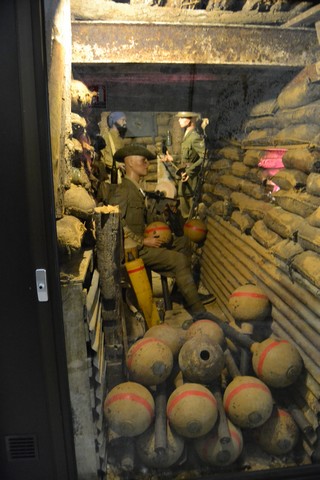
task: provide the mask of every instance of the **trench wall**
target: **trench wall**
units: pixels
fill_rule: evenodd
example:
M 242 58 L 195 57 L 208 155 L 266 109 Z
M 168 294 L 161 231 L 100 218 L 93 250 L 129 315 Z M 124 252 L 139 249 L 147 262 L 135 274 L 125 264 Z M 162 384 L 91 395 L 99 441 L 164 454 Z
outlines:
M 256 106 L 243 126 L 243 137 L 241 141 L 225 143 L 212 152 L 206 173 L 199 213 L 207 221 L 208 233 L 202 252 L 201 264 L 203 284 L 216 295 L 218 304 L 228 321 L 233 321 L 228 304 L 230 294 L 238 287 L 247 283 L 253 283 L 261 287 L 272 303 L 271 324 L 272 336 L 289 340 L 295 344 L 302 356 L 305 368 L 302 375 L 287 396 L 299 409 L 314 435 L 303 437 L 303 447 L 310 457 L 316 456 L 320 403 L 320 352 L 320 298 L 319 294 L 320 280 L 320 187 L 320 144 L 319 140 L 320 124 L 320 87 L 314 76 L 316 66 L 312 65 L 302 71 L 281 92 L 278 96 Z

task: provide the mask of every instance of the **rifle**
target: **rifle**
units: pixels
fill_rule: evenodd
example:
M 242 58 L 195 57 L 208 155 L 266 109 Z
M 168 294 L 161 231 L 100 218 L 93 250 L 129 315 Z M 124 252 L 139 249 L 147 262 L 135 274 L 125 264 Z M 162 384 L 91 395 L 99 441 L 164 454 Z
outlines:
M 177 236 L 181 236 L 184 234 L 183 229 L 183 225 L 184 223 L 182 215 L 179 209 L 180 201 L 181 200 L 168 197 L 167 198 L 163 192 L 155 191 L 157 192 L 145 192 L 148 200 L 152 200 L 149 203 L 149 209 L 152 215 L 153 211 L 154 212 L 159 215 L 165 215 L 167 219 L 169 225 L 173 233 Z
M 203 161 L 201 165 L 200 171 L 197 178 L 197 182 L 194 190 L 192 206 L 191 206 L 188 218 L 188 220 L 192 219 L 195 214 L 197 208 L 200 201 L 202 190 L 202 186 L 204 182 L 206 172 L 207 172 L 210 161 L 209 162 L 208 148 L 205 149 L 204 157 Z
M 178 167 L 172 162 L 166 161 L 168 162 L 164 161 L 162 162 L 166 169 L 170 177 L 176 184 L 178 180 L 181 180 L 182 175 L 185 171 L 185 167 Z M 167 147 L 164 139 L 162 142 L 162 153 L 165 155 L 167 151 Z M 184 183 L 193 197 L 194 193 L 194 192 L 188 181 Z

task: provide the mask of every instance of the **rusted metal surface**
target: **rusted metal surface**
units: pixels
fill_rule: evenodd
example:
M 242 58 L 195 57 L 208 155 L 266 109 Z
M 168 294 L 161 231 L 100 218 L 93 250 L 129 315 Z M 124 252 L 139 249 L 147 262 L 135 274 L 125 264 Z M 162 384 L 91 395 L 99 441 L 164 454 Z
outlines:
M 199 25 L 126 23 L 118 22 L 102 22 L 74 21 L 72 25 L 72 63 L 163 63 L 229 65 L 280 66 L 304 66 L 316 61 L 315 53 L 317 45 L 317 36 L 315 30 L 303 29 L 288 29 L 284 30 L 274 27 L 236 26 L 215 25 L 209 26 Z

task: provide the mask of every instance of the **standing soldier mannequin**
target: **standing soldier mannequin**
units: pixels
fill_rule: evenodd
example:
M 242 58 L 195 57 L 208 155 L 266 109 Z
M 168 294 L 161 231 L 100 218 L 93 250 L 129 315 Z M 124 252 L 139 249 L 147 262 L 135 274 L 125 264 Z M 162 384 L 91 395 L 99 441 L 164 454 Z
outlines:
M 112 167 L 115 167 L 114 160 L 114 155 L 117 150 L 125 146 L 124 139 L 127 129 L 127 124 L 126 115 L 122 112 L 111 112 L 107 119 L 108 129 L 103 128 L 101 133 L 106 143 L 106 147 L 102 151 L 102 160 L 105 164 L 111 176 L 112 171 Z M 120 165 L 115 164 L 118 172 L 116 182 L 111 183 L 121 183 L 121 174 L 119 170 Z
M 124 139 L 127 130 L 126 117 L 123 112 L 111 112 L 108 117 L 106 123 L 104 119 L 100 124 L 101 135 L 105 143 L 105 147 L 100 151 L 100 161 L 105 168 L 106 174 L 105 178 L 101 178 L 99 184 L 96 195 L 96 199 L 98 203 L 107 203 L 115 188 L 115 184 L 121 183 L 123 169 L 123 165 L 116 162 L 114 155 L 116 151 L 125 146 Z
M 204 161 L 205 153 L 205 142 L 203 137 L 196 131 L 196 121 L 199 114 L 192 112 L 179 112 L 176 116 L 178 119 L 180 127 L 185 130 L 184 136 L 181 145 L 180 162 L 176 165 L 178 175 L 180 172 L 180 180 L 178 186 L 178 196 L 180 200 L 180 206 L 183 217 L 187 219 L 192 205 L 192 200 L 197 182 L 198 173 L 200 172 L 202 162 Z M 173 157 L 167 152 L 164 161 L 173 162 Z

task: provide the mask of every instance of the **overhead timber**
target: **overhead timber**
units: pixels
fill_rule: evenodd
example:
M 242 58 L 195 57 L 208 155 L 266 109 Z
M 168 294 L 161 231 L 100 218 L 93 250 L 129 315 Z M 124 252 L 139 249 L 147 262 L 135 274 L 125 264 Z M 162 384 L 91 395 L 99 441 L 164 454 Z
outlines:
M 84 63 L 172 63 L 224 65 L 236 65 L 298 67 L 313 63 L 317 60 L 318 39 L 315 29 L 301 28 L 289 28 L 285 30 L 275 26 L 247 25 L 216 25 L 194 24 L 164 23 L 148 23 L 136 21 L 121 21 L 117 20 L 89 21 L 72 21 L 72 60 L 73 64 Z M 120 14 L 117 18 L 123 18 Z

